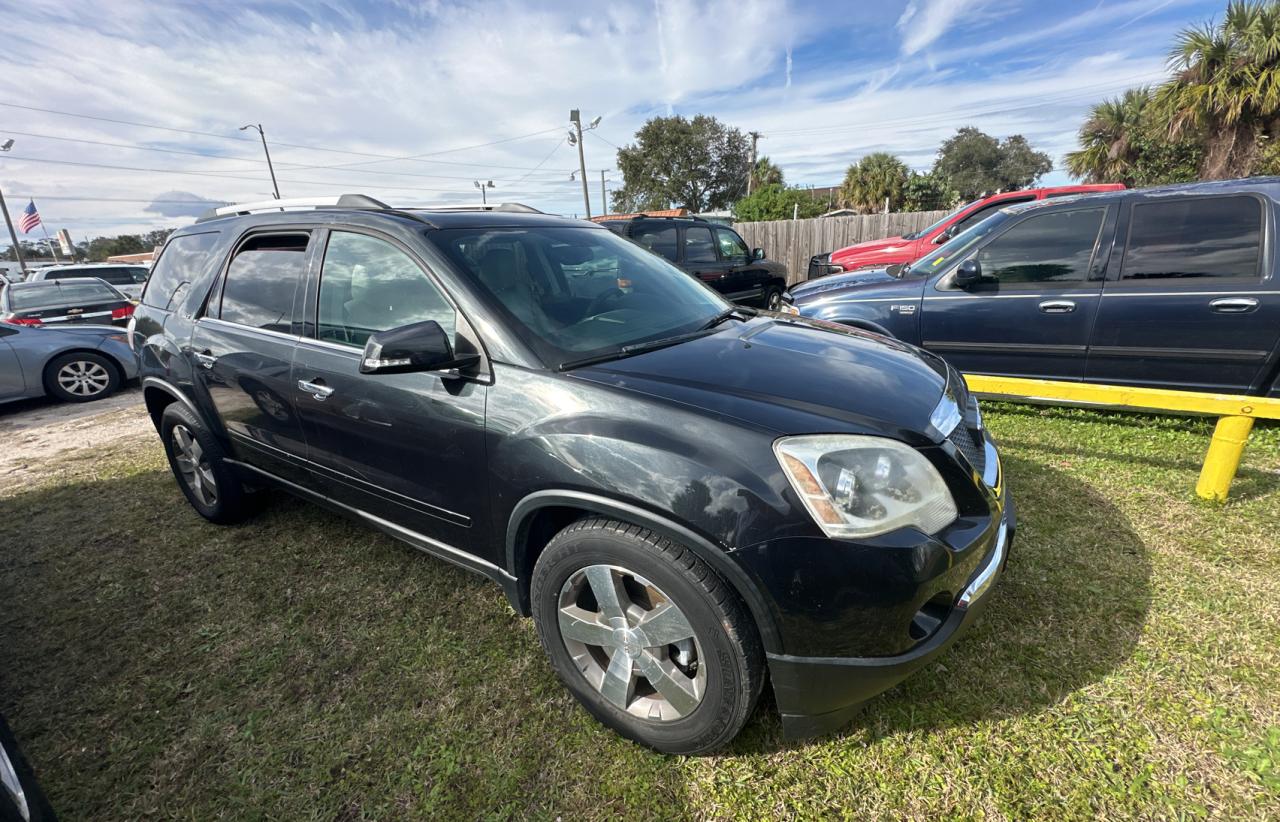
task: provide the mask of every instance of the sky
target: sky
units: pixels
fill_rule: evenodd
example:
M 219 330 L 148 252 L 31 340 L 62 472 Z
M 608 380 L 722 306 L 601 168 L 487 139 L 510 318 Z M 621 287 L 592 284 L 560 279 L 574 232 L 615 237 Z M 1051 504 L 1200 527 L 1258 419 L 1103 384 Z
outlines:
M 566 141 L 570 108 L 580 108 L 584 124 L 602 118 L 584 142 L 592 212 L 599 213 L 601 170 L 609 190 L 621 184 L 614 157 L 649 117 L 708 113 L 739 129 L 762 133 L 758 151 L 780 165 L 790 185 L 838 185 L 848 165 L 871 151 L 891 151 L 915 170 L 928 170 L 942 141 L 967 124 L 999 137 L 1020 133 L 1055 160 L 1046 184 L 1068 182 L 1062 160 L 1091 104 L 1164 76 L 1167 52 L 1177 31 L 1221 16 L 1225 3 L 1193 0 L 882 0 L 875 2 L 784 0 L 633 0 L 629 2 L 349 2 L 70 2 L 66 0 L 0 0 L 0 139 L 15 142 L 0 158 L 0 188 L 14 217 L 34 198 L 49 233 L 66 227 L 75 239 L 183 225 L 211 204 L 268 200 L 272 189 L 257 132 L 239 127 L 260 122 L 268 138 L 283 198 L 360 192 L 398 206 L 479 202 L 475 181 L 494 181 L 489 200 L 523 202 L 549 212 L 582 215 L 577 149 Z

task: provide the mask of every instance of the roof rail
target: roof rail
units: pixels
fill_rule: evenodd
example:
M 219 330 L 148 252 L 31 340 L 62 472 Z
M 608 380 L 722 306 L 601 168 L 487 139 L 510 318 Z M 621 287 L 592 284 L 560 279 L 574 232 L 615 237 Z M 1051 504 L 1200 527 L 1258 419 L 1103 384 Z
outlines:
M 476 204 L 445 204 L 407 207 L 406 210 L 419 211 L 485 211 L 508 212 L 541 214 L 546 213 L 522 203 L 508 202 L 490 204 L 486 203 Z
M 257 202 L 233 204 L 212 209 L 197 219 L 197 223 L 228 216 L 249 214 L 254 212 L 329 208 L 386 210 L 391 207 L 367 195 L 357 194 L 344 194 L 335 196 L 277 199 Z

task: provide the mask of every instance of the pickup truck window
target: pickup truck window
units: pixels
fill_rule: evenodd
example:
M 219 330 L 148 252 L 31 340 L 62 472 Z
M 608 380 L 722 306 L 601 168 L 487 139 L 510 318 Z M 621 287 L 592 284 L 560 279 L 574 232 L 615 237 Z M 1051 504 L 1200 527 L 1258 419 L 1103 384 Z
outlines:
M 1262 205 L 1251 195 L 1208 198 L 1190 198 L 1161 202 L 1144 202 L 1135 204 L 1130 222 L 1129 237 L 1121 269 L 1121 279 L 1138 280 L 1200 278 L 1257 278 L 1261 247 Z
M 1105 214 L 1105 207 L 1079 210 L 1055 211 L 1030 217 L 1012 228 L 979 251 L 977 258 L 981 265 L 984 278 L 996 278 L 1001 284 L 1081 282 L 1085 279 Z

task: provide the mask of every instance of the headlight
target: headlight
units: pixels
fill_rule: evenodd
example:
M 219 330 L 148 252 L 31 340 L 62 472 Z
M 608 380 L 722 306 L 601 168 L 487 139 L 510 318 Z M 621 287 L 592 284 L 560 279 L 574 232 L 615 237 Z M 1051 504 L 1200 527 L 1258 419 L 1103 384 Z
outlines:
M 783 301 L 777 310 L 779 313 L 795 315 L 799 315 L 800 311 L 794 304 Z
M 845 435 L 806 435 L 781 438 L 774 443 L 774 450 L 786 476 L 816 522 L 830 538 L 870 537 L 906 526 L 914 526 L 931 535 L 957 519 L 958 512 L 950 492 L 934 466 L 914 448 L 895 440 L 869 436 Z

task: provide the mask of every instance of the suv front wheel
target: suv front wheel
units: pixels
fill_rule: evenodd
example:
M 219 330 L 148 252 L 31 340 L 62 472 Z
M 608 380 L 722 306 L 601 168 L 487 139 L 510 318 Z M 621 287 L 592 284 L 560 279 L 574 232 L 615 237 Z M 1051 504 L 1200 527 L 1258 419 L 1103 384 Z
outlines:
M 749 718 L 764 682 L 763 654 L 753 622 L 728 586 L 687 549 L 640 527 L 593 517 L 570 525 L 554 537 L 537 561 L 531 582 L 534 616 L 541 641 L 562 681 L 593 716 L 625 737 L 667 753 L 696 754 L 719 748 L 733 738 Z
M 170 466 L 181 489 L 193 508 L 202 516 L 215 523 L 228 524 L 242 520 L 253 511 L 249 496 L 233 470 L 224 460 L 224 452 L 220 444 L 203 423 L 188 408 L 176 402 L 166 407 L 161 417 L 160 432 Z

